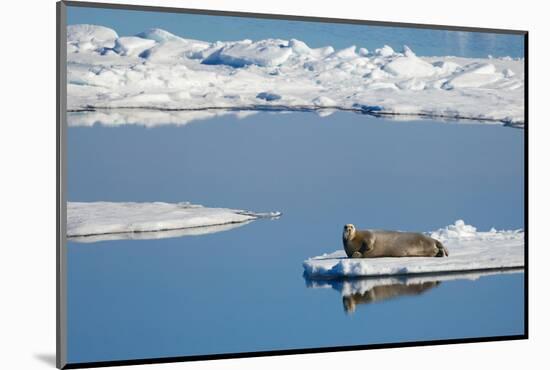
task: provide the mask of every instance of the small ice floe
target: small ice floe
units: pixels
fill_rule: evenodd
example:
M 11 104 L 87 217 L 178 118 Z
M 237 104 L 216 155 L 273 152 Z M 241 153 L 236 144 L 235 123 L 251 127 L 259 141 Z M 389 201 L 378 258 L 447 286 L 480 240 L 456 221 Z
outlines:
M 213 108 L 269 110 L 269 104 L 290 110 L 314 110 L 326 104 L 317 98 L 330 99 L 332 109 L 351 110 L 358 106 L 378 106 L 380 114 L 466 119 L 522 126 L 524 121 L 524 60 L 508 58 L 425 57 L 416 55 L 413 50 L 405 46 L 400 54 L 387 45 L 372 52 L 354 45 L 338 50 L 330 46 L 314 48 L 297 39 L 286 40 L 276 39 L 208 42 L 184 38 L 159 29 L 153 29 L 133 35 L 122 36 L 107 27 L 89 25 L 69 25 L 67 29 L 67 106 L 70 111 L 97 110 L 101 109 L 198 110 Z
M 257 213 L 248 211 L 223 208 L 213 208 L 194 205 L 187 202 L 177 203 L 150 202 L 146 203 L 127 202 L 67 202 L 67 236 L 69 240 L 80 241 L 91 241 L 121 239 L 154 239 L 168 237 L 203 234 L 228 230 L 262 218 L 280 218 L 281 212 Z
M 407 275 L 492 270 L 515 268 L 522 268 L 524 264 L 524 230 L 504 230 L 498 231 L 494 229 L 486 232 L 477 231 L 475 227 L 465 224 L 463 220 L 458 220 L 454 224 L 427 234 L 442 242 L 449 252 L 449 256 L 445 258 L 421 257 L 375 258 L 348 258 L 342 248 L 334 252 L 310 258 L 303 262 L 304 272 L 306 276 L 313 278 L 327 278 L 373 276 Z

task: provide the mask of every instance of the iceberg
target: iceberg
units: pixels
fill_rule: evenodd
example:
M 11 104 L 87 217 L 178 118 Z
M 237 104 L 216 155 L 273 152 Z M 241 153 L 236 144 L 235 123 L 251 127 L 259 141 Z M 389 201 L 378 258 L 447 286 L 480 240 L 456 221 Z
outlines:
M 347 257 L 343 249 L 331 253 L 309 258 L 303 262 L 304 274 L 311 278 L 374 277 L 400 275 L 410 275 L 475 271 L 498 270 L 524 267 L 524 230 L 502 230 L 498 231 L 494 229 L 484 232 L 477 231 L 475 227 L 468 225 L 462 220 L 458 220 L 454 224 L 427 234 L 442 242 L 449 251 L 449 256 L 444 258 L 426 257 L 370 258 L 351 259 Z
M 104 240 L 129 239 L 153 239 L 204 234 L 228 230 L 262 218 L 280 218 L 281 212 L 257 213 L 248 211 L 223 208 L 211 208 L 186 202 L 176 203 L 152 202 L 67 202 L 67 236 L 69 240 L 90 242 Z
M 109 28 L 91 25 L 69 25 L 67 31 L 67 54 L 68 112 L 103 111 L 117 109 L 141 109 L 165 111 L 182 111 L 211 109 L 316 111 L 326 108 L 376 115 L 462 119 L 493 122 L 521 127 L 524 123 L 524 60 L 520 58 L 466 58 L 449 56 L 431 57 L 418 56 L 405 45 L 401 53 L 386 45 L 372 52 L 352 45 L 339 51 L 330 46 L 311 48 L 304 41 L 275 39 L 207 42 L 185 38 L 160 29 L 154 29 L 123 37 Z

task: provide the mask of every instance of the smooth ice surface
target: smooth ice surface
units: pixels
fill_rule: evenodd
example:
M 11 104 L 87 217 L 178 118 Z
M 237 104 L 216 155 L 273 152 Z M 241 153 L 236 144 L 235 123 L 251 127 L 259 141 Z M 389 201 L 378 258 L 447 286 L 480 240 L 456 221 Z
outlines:
M 385 44 L 372 52 L 354 45 L 338 50 L 330 46 L 312 48 L 300 40 L 266 39 L 255 41 L 208 42 L 184 38 L 159 29 L 145 31 L 133 36 L 119 36 L 116 32 L 105 27 L 89 25 L 70 25 L 68 29 L 68 72 L 68 108 L 73 111 L 121 108 L 142 108 L 162 110 L 192 110 L 208 108 L 302 110 L 334 109 L 349 110 L 373 114 L 408 115 L 485 120 L 518 125 L 524 123 L 524 60 L 509 58 L 420 57 L 405 45 L 400 53 Z
M 350 277 L 419 274 L 462 271 L 513 268 L 524 266 L 524 230 L 505 230 L 499 231 L 492 229 L 486 232 L 478 232 L 475 227 L 466 224 L 461 219 L 454 224 L 430 233 L 431 237 L 441 241 L 449 249 L 449 256 L 443 258 L 425 257 L 379 258 L 368 258 L 354 259 L 348 258 L 343 250 L 339 250 L 332 253 L 310 258 L 303 263 L 306 275 L 314 277 Z
M 212 226 L 224 226 L 244 223 L 260 218 L 281 216 L 279 212 L 267 213 L 255 213 L 247 211 L 222 208 L 211 208 L 191 204 L 187 202 L 177 203 L 152 202 L 148 203 L 126 202 L 67 202 L 67 237 L 82 237 L 115 234 L 115 240 L 128 236 L 133 239 L 132 233 L 140 233 L 134 238 L 143 239 L 202 234 L 224 230 Z M 166 232 L 187 229 L 188 232 Z M 96 237 L 87 241 L 96 241 Z M 159 234 L 151 232 L 164 232 Z

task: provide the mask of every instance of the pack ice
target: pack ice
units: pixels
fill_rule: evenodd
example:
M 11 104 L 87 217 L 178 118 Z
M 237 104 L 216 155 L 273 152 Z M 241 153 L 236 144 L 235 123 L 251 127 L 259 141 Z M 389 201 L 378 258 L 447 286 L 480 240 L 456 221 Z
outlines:
M 244 110 L 308 110 L 339 109 L 379 115 L 399 115 L 481 120 L 521 126 L 524 122 L 524 60 L 508 58 L 467 58 L 448 56 L 418 56 L 405 45 L 400 53 L 387 46 L 371 51 L 353 45 L 338 51 L 331 46 L 312 48 L 302 41 L 277 39 L 207 42 L 184 38 L 159 29 L 148 30 L 132 36 L 119 36 L 113 29 L 92 25 L 70 25 L 67 32 L 68 111 L 95 111 L 115 108 L 169 110 L 239 109 Z

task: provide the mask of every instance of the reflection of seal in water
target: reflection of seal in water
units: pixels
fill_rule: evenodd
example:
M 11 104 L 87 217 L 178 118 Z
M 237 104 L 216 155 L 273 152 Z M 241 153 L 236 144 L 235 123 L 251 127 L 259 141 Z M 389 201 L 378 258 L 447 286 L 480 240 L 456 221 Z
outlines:
M 430 281 L 426 282 L 413 284 L 396 284 L 376 286 L 363 293 L 355 293 L 343 296 L 343 305 L 346 313 L 354 313 L 357 304 L 367 304 L 390 299 L 401 296 L 408 295 L 418 295 L 439 285 L 440 281 Z
M 418 233 L 377 230 L 357 230 L 353 224 L 345 224 L 343 234 L 343 243 L 345 251 L 348 257 L 355 258 L 396 257 L 441 257 L 448 256 L 448 251 L 439 241 L 428 236 Z

